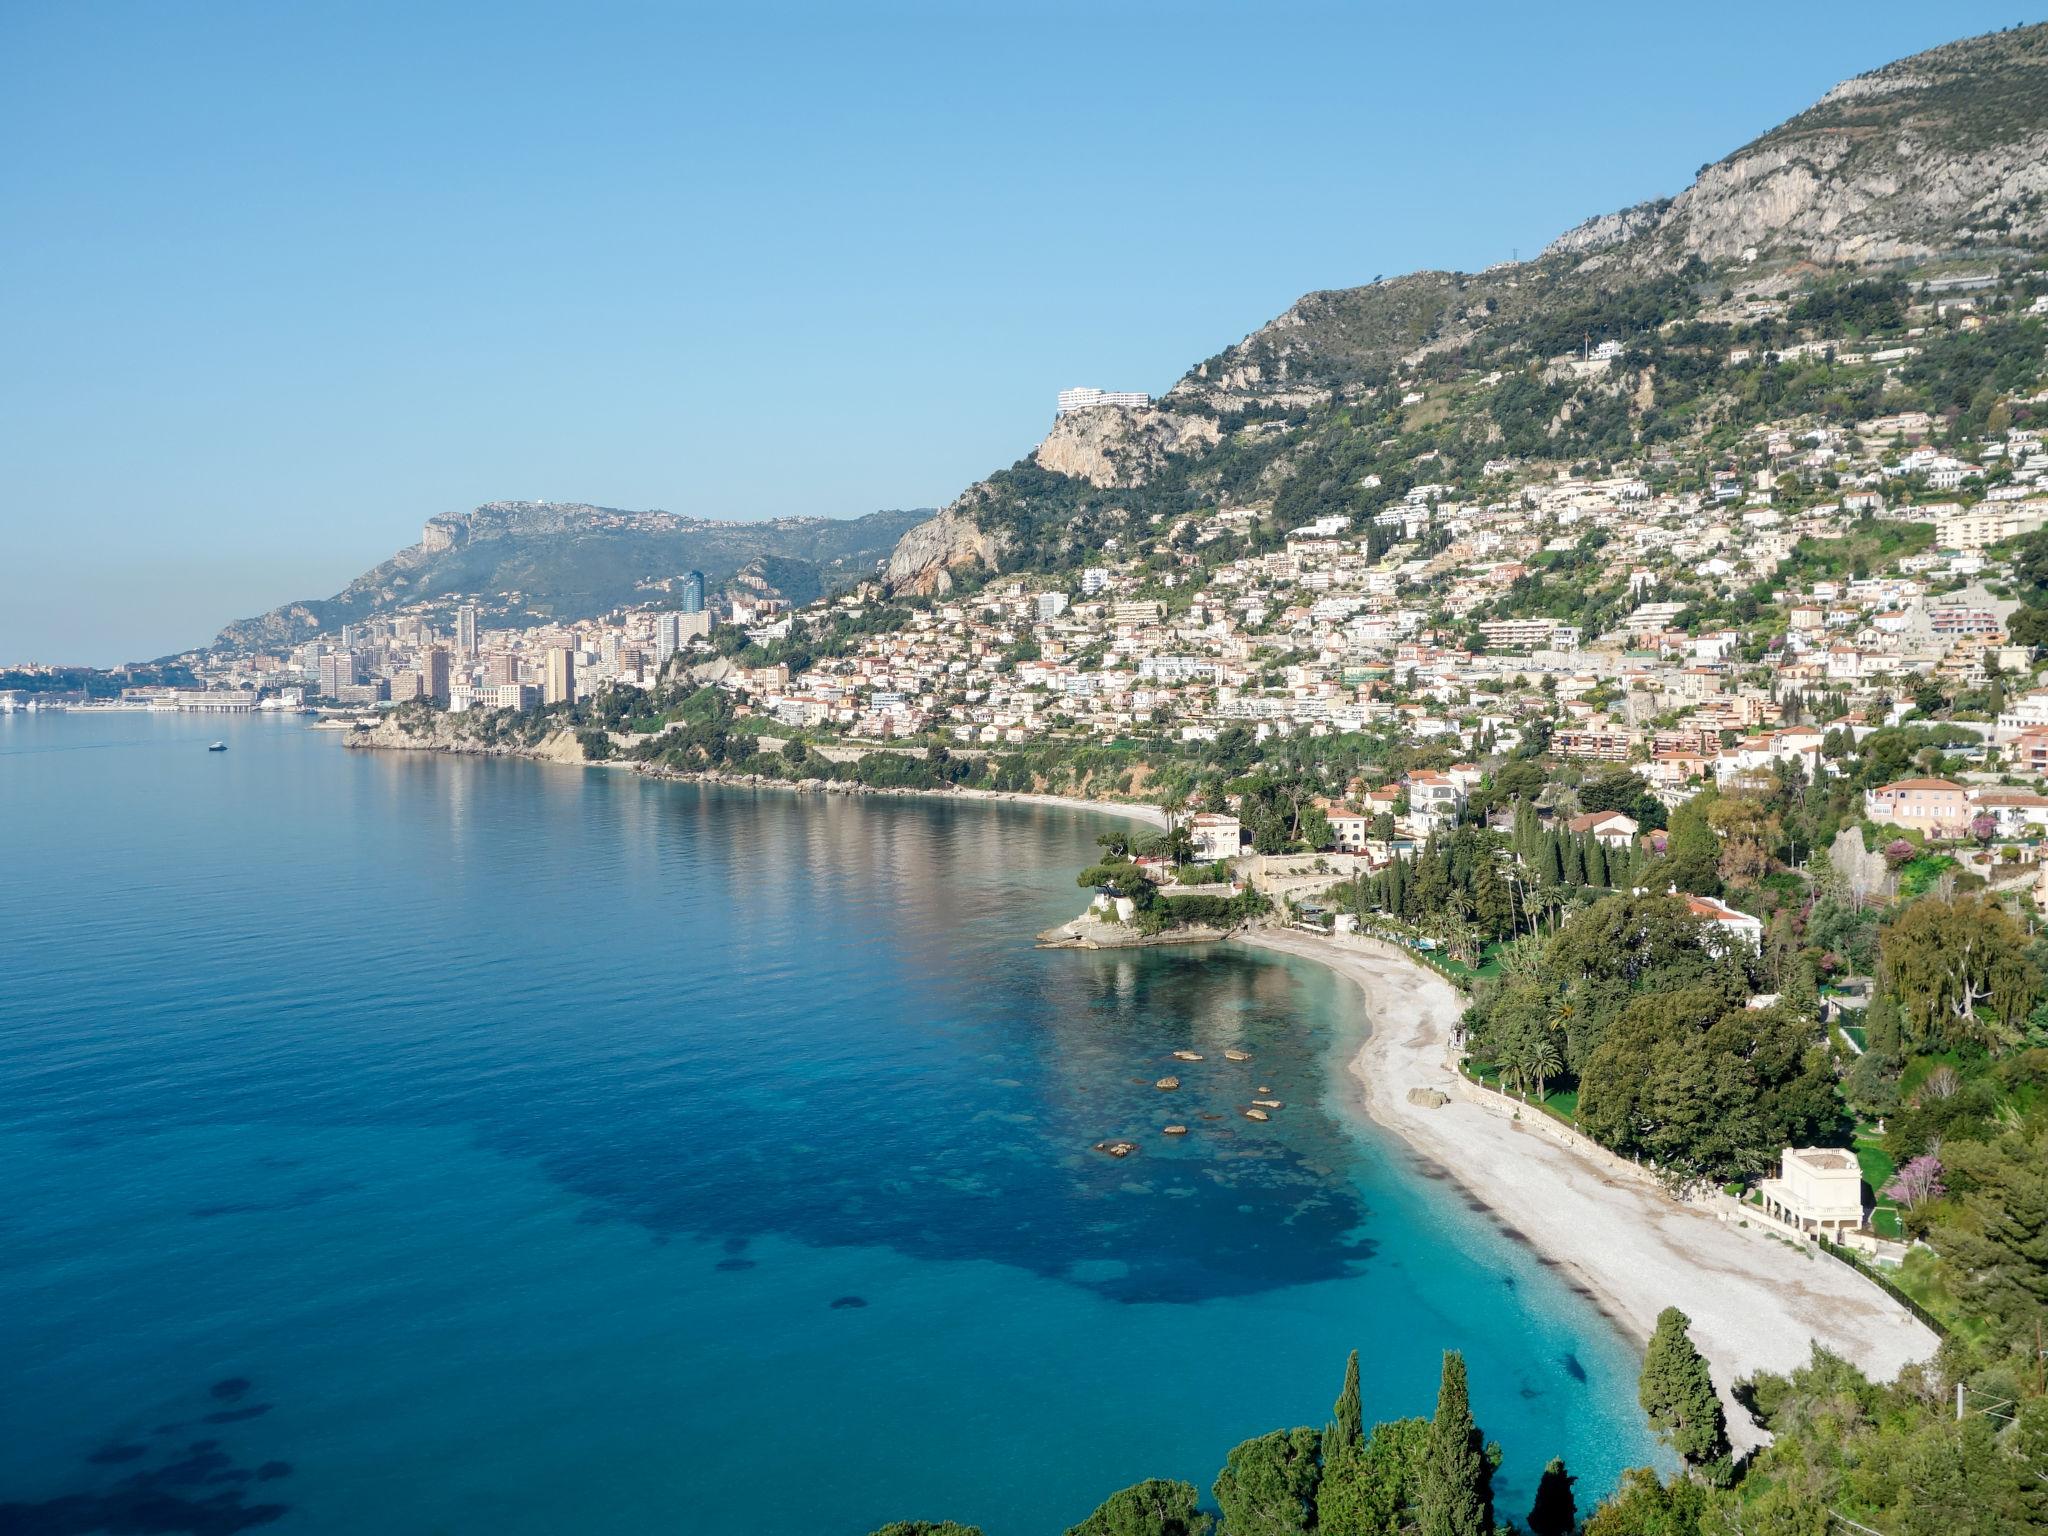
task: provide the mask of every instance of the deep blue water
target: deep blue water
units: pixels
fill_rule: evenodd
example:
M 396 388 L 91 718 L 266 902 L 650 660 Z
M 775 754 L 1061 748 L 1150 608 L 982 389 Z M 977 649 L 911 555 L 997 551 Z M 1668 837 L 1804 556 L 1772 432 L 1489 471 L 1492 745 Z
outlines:
M 1001 1536 L 1056 1536 L 1110 1490 L 1151 1474 L 1208 1482 L 1236 1439 L 1327 1417 L 1347 1348 L 1364 1349 L 1368 1417 L 1428 1412 L 1442 1348 L 1468 1352 L 1482 1426 L 1507 1448 L 1503 1514 L 1521 1515 L 1544 1458 L 1563 1453 L 1593 1494 L 1652 1452 L 1633 1402 L 1636 1357 L 1585 1301 L 1357 1114 L 1342 1066 L 1361 1029 L 1354 994 L 1316 967 L 1224 947 L 1114 955 L 1034 951 L 1031 933 L 1079 909 L 1072 877 L 1108 821 L 1061 810 L 718 791 L 538 765 L 357 753 L 295 721 L 17 715 L 0 718 L 0 1495 L 0 1532 L 90 1531 L 118 1506 L 170 1530 L 328 1533 L 859 1535 L 888 1518 L 954 1516 Z M 1261 1085 L 1288 1106 L 1262 1127 L 1236 1113 Z M 1090 1150 L 1114 1135 L 1143 1144 L 1122 1163 Z

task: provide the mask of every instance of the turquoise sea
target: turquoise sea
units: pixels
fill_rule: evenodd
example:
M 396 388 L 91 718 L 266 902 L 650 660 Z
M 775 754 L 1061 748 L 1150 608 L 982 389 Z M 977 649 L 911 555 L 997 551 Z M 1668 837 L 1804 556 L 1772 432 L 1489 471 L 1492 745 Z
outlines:
M 1353 992 L 1314 966 L 1225 947 L 1107 955 L 1034 951 L 1032 933 L 1079 910 L 1073 878 L 1106 818 L 1050 809 L 710 790 L 597 771 L 356 751 L 293 719 L 0 715 L 0 1533 L 488 1533 L 492 1536 L 858 1536 L 891 1517 L 961 1518 L 997 1536 L 1056 1536 L 1110 1491 L 1150 1474 L 1208 1483 L 1233 1442 L 1271 1427 L 1325 1421 L 1349 1347 L 1363 1349 L 1368 1418 L 1429 1411 L 1442 1348 L 1467 1351 L 1481 1425 L 1506 1448 L 1502 1514 L 1520 1516 L 1545 1457 L 1563 1453 L 1592 1497 L 1653 1452 L 1634 1404 L 1635 1355 L 1585 1299 L 1358 1114 L 1345 1064 L 1364 1026 Z M 1262 1084 L 1287 1106 L 1261 1127 L 1237 1112 Z M 1127 1135 L 1143 1150 L 1118 1163 L 1091 1148 Z

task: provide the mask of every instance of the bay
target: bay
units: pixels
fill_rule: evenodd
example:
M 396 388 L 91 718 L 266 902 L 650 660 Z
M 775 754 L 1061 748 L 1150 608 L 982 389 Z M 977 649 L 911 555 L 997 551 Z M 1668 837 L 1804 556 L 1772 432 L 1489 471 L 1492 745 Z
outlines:
M 0 717 L 0 1469 L 0 1529 L 151 1497 L 163 1530 L 335 1532 L 862 1533 L 892 1517 L 962 1518 L 997 1536 L 1057 1534 L 1111 1490 L 1151 1474 L 1207 1483 L 1238 1438 L 1327 1417 L 1348 1348 L 1364 1351 L 1367 1418 L 1429 1412 L 1442 1349 L 1467 1351 L 1481 1425 L 1506 1448 L 1501 1512 L 1519 1517 L 1545 1458 L 1564 1454 L 1592 1496 L 1653 1453 L 1634 1404 L 1635 1354 L 1587 1302 L 1360 1115 L 1346 1065 L 1365 1026 L 1353 993 L 1317 967 L 1225 946 L 1101 955 L 1034 951 L 1029 936 L 1079 909 L 1072 877 L 1111 818 L 1063 809 L 721 790 L 519 762 L 356 752 L 294 720 L 79 714 Z M 1260 1086 L 1288 1106 L 1263 1126 L 1239 1113 Z M 1111 1136 L 1141 1144 L 1122 1162 L 1092 1150 Z

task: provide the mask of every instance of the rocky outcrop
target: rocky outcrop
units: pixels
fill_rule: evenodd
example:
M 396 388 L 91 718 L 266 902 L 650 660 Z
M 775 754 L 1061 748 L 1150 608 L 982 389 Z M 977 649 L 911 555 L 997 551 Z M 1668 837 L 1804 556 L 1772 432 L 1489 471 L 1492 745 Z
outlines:
M 952 590 L 954 571 L 969 568 L 997 569 L 1009 542 L 1005 536 L 981 529 L 968 512 L 977 493 L 972 490 L 934 518 L 905 532 L 886 563 L 884 583 L 892 594 L 938 595 Z
M 529 741 L 511 733 L 498 738 L 479 735 L 474 728 L 478 716 L 416 709 L 389 711 L 368 728 L 351 731 L 344 744 L 349 748 L 416 751 L 485 756 L 519 757 L 561 764 L 581 764 L 589 760 L 574 731 L 558 729 Z
M 1712 264 L 1758 256 L 1873 265 L 2028 243 L 2048 236 L 2048 25 L 2035 25 L 1946 45 L 1839 84 L 1811 108 L 1701 172 L 1693 184 L 1644 224 L 1640 208 L 1588 222 L 1552 245 L 1558 255 L 1589 254 L 1628 243 L 1634 266 L 1667 267 L 1693 256 Z
M 1100 406 L 1062 415 L 1032 457 L 1042 469 L 1087 481 L 1098 488 L 1126 488 L 1142 485 L 1165 464 L 1168 454 L 1205 450 L 1220 441 L 1220 429 L 1213 417 L 1184 415 L 1156 409 Z
M 1656 227 L 1672 202 L 1669 198 L 1639 204 L 1627 209 L 1594 217 L 1561 235 L 1542 251 L 1544 256 L 1584 256 L 1625 243 Z
M 2048 235 L 2048 132 L 2035 134 L 1976 153 L 1945 153 L 1908 126 L 1877 139 L 1831 129 L 1740 154 L 1709 168 L 1673 204 L 1661 232 L 1680 252 L 1714 263 L 1740 259 L 1747 253 L 1795 255 L 1826 262 L 1870 264 L 1936 256 L 1981 245 L 1998 245 Z

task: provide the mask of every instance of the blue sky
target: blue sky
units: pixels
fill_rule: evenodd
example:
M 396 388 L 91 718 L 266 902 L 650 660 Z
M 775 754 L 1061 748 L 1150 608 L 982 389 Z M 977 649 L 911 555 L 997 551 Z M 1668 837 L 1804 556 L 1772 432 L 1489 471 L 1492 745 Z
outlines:
M 1535 249 L 1580 218 L 1682 188 L 1698 168 L 1803 107 L 1836 80 L 1941 41 L 2039 16 L 1976 3 L 1649 6 L 1178 4 L 465 5 L 8 2 L 0 20 L 0 660 L 116 662 L 204 642 L 223 621 L 335 588 L 416 535 L 425 517 L 498 497 L 541 497 L 743 518 L 936 504 L 1033 446 L 1066 384 L 1163 390 L 1186 368 L 1282 311 L 1299 293 L 1427 266 L 1476 267 Z

